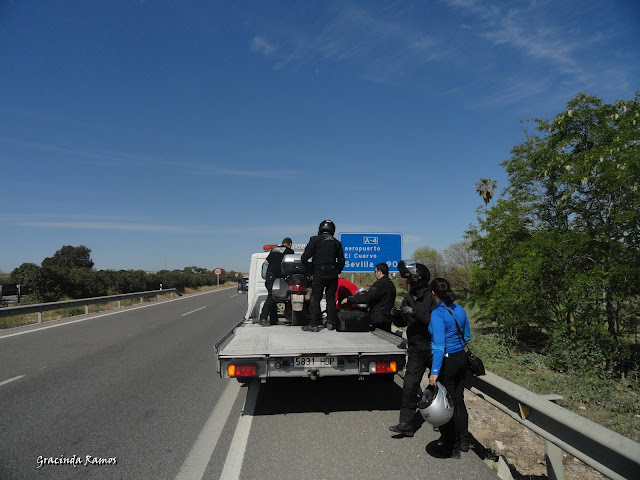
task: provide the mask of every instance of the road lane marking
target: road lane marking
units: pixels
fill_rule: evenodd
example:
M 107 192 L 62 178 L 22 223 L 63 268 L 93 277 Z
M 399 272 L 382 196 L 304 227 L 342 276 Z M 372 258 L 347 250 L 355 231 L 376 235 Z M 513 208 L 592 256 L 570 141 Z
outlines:
M 260 382 L 255 380 L 250 383 L 242 415 L 239 420 L 234 434 L 220 479 L 223 480 L 239 480 L 243 461 L 245 454 L 252 422 L 255 411 L 255 407 L 260 386 Z
M 240 390 L 240 383 L 230 378 L 226 387 L 209 418 L 176 477 L 176 480 L 201 480 L 215 448 L 227 419 Z
M 4 381 L 0 382 L 0 386 L 2 386 L 25 377 L 25 375 L 20 375 Z
M 171 302 L 188 299 L 197 296 L 218 292 L 229 289 L 234 287 L 227 287 L 227 288 L 194 294 L 187 297 L 177 297 L 179 298 L 165 300 L 158 302 L 131 308 L 124 309 L 97 315 L 93 315 L 89 317 L 52 325 L 49 325 L 20 332 L 4 335 L 0 335 L 0 340 L 16 336 L 37 332 L 48 329 L 69 325 L 76 323 L 112 315 L 129 312 L 143 308 L 146 308 L 160 305 Z
M 182 314 L 181 317 L 183 317 L 192 313 L 194 313 L 207 307 L 205 306 L 200 308 L 199 308 L 189 312 Z

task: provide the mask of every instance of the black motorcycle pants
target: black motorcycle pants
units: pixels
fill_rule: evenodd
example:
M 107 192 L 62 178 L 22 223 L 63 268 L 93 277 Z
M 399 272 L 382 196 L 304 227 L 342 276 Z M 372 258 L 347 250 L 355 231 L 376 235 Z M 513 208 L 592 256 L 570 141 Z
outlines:
M 410 346 L 407 349 L 408 357 L 403 385 L 403 390 L 401 400 L 401 406 L 399 422 L 403 424 L 413 425 L 413 420 L 421 393 L 420 388 L 420 383 L 426 371 L 430 371 L 431 363 L 431 354 L 429 349 L 422 349 Z
M 337 310 L 335 300 L 336 293 L 338 286 L 338 274 L 336 268 L 316 268 L 315 268 L 311 291 L 310 310 L 311 320 L 310 325 L 321 325 L 322 321 L 321 302 L 323 294 L 326 290 L 327 322 L 335 325 L 337 320 Z
M 443 442 L 448 445 L 454 446 L 458 446 L 460 441 L 469 437 L 468 426 L 468 414 L 464 400 L 464 384 L 468 367 L 466 353 L 463 349 L 462 351 L 451 354 L 444 358 L 440 373 L 437 380 L 446 388 L 454 406 L 454 412 L 453 416 L 444 426 L 440 427 Z
M 268 294 L 261 311 L 260 318 L 261 322 L 265 321 L 269 319 L 272 325 L 278 323 L 278 315 L 277 302 L 273 299 L 272 290 L 273 285 L 276 278 L 278 278 L 273 275 L 268 273 L 265 282 L 265 287 L 267 288 Z

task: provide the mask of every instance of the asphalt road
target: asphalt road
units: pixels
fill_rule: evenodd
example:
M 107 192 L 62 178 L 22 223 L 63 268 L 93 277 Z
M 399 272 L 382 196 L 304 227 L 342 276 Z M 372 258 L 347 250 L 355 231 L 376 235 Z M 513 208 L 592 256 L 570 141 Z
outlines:
M 471 451 L 458 460 L 433 458 L 426 447 L 439 436 L 426 424 L 412 438 L 395 439 L 387 427 L 397 422 L 401 388 L 397 383 L 379 384 L 340 379 L 281 381 L 243 386 L 232 380 L 221 380 L 215 370 L 214 344 L 240 320 L 246 309 L 246 298 L 233 288 L 149 304 L 105 314 L 45 324 L 48 328 L 34 326 L 0 332 L 0 479 L 235 479 L 496 479 L 496 475 Z

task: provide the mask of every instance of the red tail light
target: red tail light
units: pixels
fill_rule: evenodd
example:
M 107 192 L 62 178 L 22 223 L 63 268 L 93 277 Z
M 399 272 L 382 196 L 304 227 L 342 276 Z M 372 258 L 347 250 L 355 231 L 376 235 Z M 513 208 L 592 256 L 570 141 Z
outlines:
M 375 372 L 371 373 L 397 373 L 397 365 L 395 361 L 375 361 Z
M 253 377 L 257 376 L 257 364 L 241 364 L 237 365 L 231 364 L 227 366 L 228 377 Z
M 296 293 L 305 293 L 307 289 L 307 284 L 305 283 L 299 285 L 293 283 L 289 283 L 289 288 L 291 292 Z

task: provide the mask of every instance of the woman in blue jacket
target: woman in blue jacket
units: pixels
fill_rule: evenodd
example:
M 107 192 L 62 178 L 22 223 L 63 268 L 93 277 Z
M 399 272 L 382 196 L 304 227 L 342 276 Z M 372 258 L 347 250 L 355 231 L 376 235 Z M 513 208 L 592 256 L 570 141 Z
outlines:
M 460 458 L 460 451 L 468 451 L 470 446 L 470 439 L 468 429 L 468 415 L 464 400 L 464 382 L 468 366 L 464 347 L 471 337 L 469 322 L 465 310 L 454 302 L 455 296 L 451 290 L 449 282 L 443 278 L 436 278 L 431 283 L 431 292 L 436 308 L 431 314 L 429 329 L 431 336 L 432 365 L 429 379 L 429 383 L 435 386 L 437 380 L 446 388 L 454 406 L 454 413 L 452 419 L 440 428 L 441 437 L 438 447 L 438 456 Z

